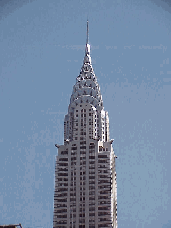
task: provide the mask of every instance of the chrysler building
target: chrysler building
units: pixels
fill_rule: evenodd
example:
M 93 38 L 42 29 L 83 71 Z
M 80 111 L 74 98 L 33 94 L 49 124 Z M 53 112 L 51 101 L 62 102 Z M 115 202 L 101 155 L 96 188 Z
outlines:
M 56 158 L 55 179 L 53 227 L 54 228 L 117 228 L 117 187 L 115 165 L 116 156 L 115 156 L 112 144 L 113 140 L 110 139 L 109 130 L 109 123 L 108 112 L 104 110 L 102 97 L 97 79 L 92 66 L 90 54 L 90 47 L 88 39 L 88 20 L 87 23 L 87 36 L 85 50 L 85 54 L 82 67 L 74 85 L 68 108 L 68 112 L 65 116 L 64 123 L 64 145 L 55 145 L 58 149 L 58 153 Z

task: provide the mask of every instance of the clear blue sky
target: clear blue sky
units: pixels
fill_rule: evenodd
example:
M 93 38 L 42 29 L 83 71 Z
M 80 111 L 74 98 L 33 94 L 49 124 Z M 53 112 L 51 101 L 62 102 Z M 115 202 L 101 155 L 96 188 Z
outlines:
M 100 86 L 105 108 L 109 112 L 110 124 L 110 136 L 115 139 L 114 144 L 115 152 L 119 158 L 116 165 L 117 169 L 118 197 L 118 228 L 171 228 L 171 222 L 171 101 L 171 6 L 168 1 L 155 0 L 114 0 L 85 0 L 29 0 L 12 1 L 2 0 L 0 4 L 0 224 L 20 223 L 26 228 L 42 227 L 47 228 L 52 227 L 55 161 L 57 151 L 53 144 L 63 144 L 63 121 L 66 114 L 73 85 L 82 65 L 86 38 L 86 21 L 88 15 L 92 63 Z

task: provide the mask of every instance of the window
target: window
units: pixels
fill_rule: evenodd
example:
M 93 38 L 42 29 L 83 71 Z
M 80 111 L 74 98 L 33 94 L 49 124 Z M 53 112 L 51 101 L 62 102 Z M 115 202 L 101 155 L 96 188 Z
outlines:
M 94 143 L 90 143 L 91 147 L 92 146 L 96 145 Z
M 68 158 L 59 158 L 59 161 L 68 161 Z
M 68 151 L 61 151 L 62 156 L 63 155 L 67 155 L 68 153 Z
M 107 155 L 98 155 L 98 158 L 107 158 Z
M 71 149 L 72 150 L 77 150 L 77 147 L 76 146 L 72 146 Z
M 80 146 L 80 149 L 86 149 L 86 146 Z
M 102 151 L 102 146 L 99 146 L 99 151 Z

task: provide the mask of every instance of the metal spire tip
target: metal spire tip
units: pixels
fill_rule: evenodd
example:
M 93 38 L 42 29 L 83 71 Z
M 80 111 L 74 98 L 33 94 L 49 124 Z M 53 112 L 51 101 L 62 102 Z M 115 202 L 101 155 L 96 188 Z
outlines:
M 88 44 L 89 40 L 89 28 L 88 25 L 89 27 L 89 22 L 87 18 L 87 37 L 86 44 Z

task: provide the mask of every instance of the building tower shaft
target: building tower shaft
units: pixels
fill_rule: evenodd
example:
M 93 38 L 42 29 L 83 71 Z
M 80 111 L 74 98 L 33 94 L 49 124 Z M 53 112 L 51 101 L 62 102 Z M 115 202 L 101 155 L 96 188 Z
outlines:
M 55 179 L 54 209 L 53 228 L 105 228 L 110 227 L 117 228 L 117 189 L 115 165 L 115 156 L 112 144 L 113 140 L 110 140 L 109 131 L 109 122 L 108 113 L 104 110 L 102 98 L 97 80 L 91 63 L 90 50 L 90 46 L 88 42 L 88 21 L 87 23 L 87 37 L 85 50 L 85 54 L 82 67 L 79 75 L 76 79 L 76 83 L 73 87 L 73 91 L 70 99 L 70 103 L 68 109 L 68 113 L 65 117 L 64 122 L 64 145 L 57 146 L 58 148 L 58 154 L 56 158 Z

